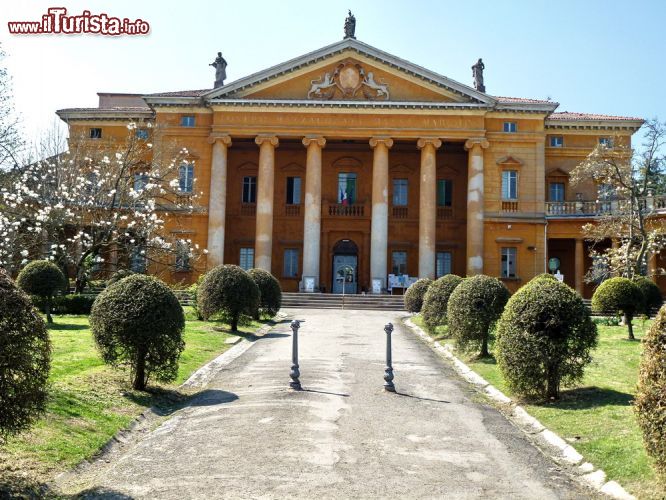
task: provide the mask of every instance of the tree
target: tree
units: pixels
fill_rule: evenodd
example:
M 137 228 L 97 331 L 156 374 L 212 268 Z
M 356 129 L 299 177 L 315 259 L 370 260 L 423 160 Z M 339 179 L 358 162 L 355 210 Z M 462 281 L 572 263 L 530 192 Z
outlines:
M 512 391 L 524 396 L 558 398 L 561 384 L 571 385 L 581 380 L 585 366 L 591 362 L 590 351 L 596 346 L 597 332 L 588 310 L 579 294 L 565 284 L 553 279 L 538 277 L 522 287 L 510 298 L 498 323 L 495 350 L 496 359 L 501 372 Z
M 405 309 L 410 312 L 419 313 L 422 309 L 424 296 L 434 280 L 427 278 L 421 278 L 411 285 L 410 285 L 405 293 L 404 298 Z
M 7 176 L 7 173 L 12 171 L 20 165 L 21 161 L 20 156 L 25 145 L 20 133 L 19 126 L 19 120 L 14 111 L 11 79 L 6 69 L 2 63 L 6 55 L 0 45 L 0 177 Z
M 481 348 L 479 357 L 486 357 L 490 355 L 488 349 L 490 331 L 499 317 L 510 296 L 508 289 L 499 279 L 483 275 L 477 275 L 465 279 L 456 287 L 449 298 L 447 310 L 447 318 L 449 329 L 459 348 L 464 351 Z
M 58 266 L 47 260 L 37 260 L 29 263 L 21 270 L 17 278 L 17 283 L 19 287 L 27 293 L 44 299 L 46 304 L 47 323 L 53 323 L 51 312 L 53 297 L 56 293 L 64 290 L 67 286 L 67 281 L 65 276 Z
M 13 271 L 30 257 L 44 256 L 59 263 L 65 269 L 71 268 L 75 277 L 81 281 L 90 265 L 99 267 L 116 256 L 141 267 L 154 263 L 153 275 L 169 270 L 174 266 L 194 266 L 203 252 L 187 238 L 179 235 L 178 226 L 166 225 L 165 220 L 171 212 L 186 215 L 200 210 L 196 203 L 198 196 L 188 176 L 181 176 L 181 169 L 189 169 L 192 164 L 187 150 L 181 148 L 150 123 L 132 122 L 127 125 L 127 136 L 122 140 L 102 143 L 81 137 L 70 138 L 70 149 L 64 153 L 43 149 L 39 156 L 47 159 L 32 162 L 24 167 L 9 188 L 0 190 L 0 205 L 3 209 L 0 218 L 0 266 Z M 152 131 L 156 145 L 136 133 L 138 128 Z M 112 260 L 110 272 L 118 269 Z
M 260 296 L 259 288 L 247 272 L 235 265 L 221 265 L 214 268 L 207 273 L 197 290 L 197 300 L 198 308 L 204 319 L 208 320 L 217 314 L 226 322 L 230 323 L 231 331 L 237 331 L 239 320 L 244 316 L 252 316 L 258 307 Z
M 19 290 L 4 272 L 0 269 L 0 437 L 5 438 L 26 429 L 44 410 L 47 397 L 47 383 L 50 367 L 51 347 L 46 326 L 26 294 Z
M 643 435 L 643 440 L 647 453 L 653 460 L 655 469 L 662 479 L 666 479 L 666 335 L 666 307 L 662 307 L 643 341 L 643 352 L 641 358 L 638 387 L 634 407 L 638 423 Z
M 643 276 L 638 276 L 634 278 L 634 283 L 637 285 L 644 297 L 643 308 L 640 312 L 649 317 L 653 309 L 662 307 L 663 300 L 660 288 L 650 279 Z
M 461 277 L 452 274 L 448 274 L 439 278 L 433 282 L 426 292 L 423 300 L 422 315 L 425 326 L 431 333 L 435 333 L 437 327 L 445 324 L 447 319 L 447 310 L 450 297 L 455 288 L 463 281 Z
M 258 320 L 260 315 L 267 316 L 271 318 L 275 316 L 280 309 L 282 301 L 282 291 L 278 280 L 270 273 L 261 269 L 256 268 L 248 270 L 248 273 L 258 287 L 260 295 L 259 303 L 254 315 L 254 319 Z
M 635 340 L 632 322 L 634 315 L 644 309 L 644 298 L 643 294 L 637 285 L 631 279 L 620 277 L 615 277 L 604 281 L 595 291 L 593 295 L 591 305 L 593 311 L 603 313 L 621 314 L 628 329 L 628 339 Z
M 90 324 L 96 343 L 105 362 L 114 366 L 130 366 L 134 390 L 144 390 L 151 375 L 157 380 L 168 383 L 177 377 L 179 357 L 184 348 L 182 334 L 185 324 L 183 310 L 174 294 L 165 284 L 155 277 L 137 274 L 119 281 L 105 289 L 94 302 L 90 316 Z
M 587 277 L 588 281 L 598 282 L 611 276 L 633 277 L 647 274 L 647 263 L 650 257 L 666 246 L 666 239 L 662 236 L 663 224 L 657 215 L 657 207 L 653 195 L 658 188 L 664 184 L 666 161 L 664 153 L 666 142 L 666 125 L 654 119 L 646 122 L 643 126 L 645 140 L 640 150 L 632 150 L 621 137 L 614 138 L 611 144 L 597 146 L 593 152 L 571 172 L 571 181 L 573 185 L 585 183 L 592 179 L 598 187 L 603 204 L 603 214 L 593 222 L 582 226 L 586 239 L 598 242 L 610 239 L 616 241 L 617 245 L 591 253 L 595 263 Z

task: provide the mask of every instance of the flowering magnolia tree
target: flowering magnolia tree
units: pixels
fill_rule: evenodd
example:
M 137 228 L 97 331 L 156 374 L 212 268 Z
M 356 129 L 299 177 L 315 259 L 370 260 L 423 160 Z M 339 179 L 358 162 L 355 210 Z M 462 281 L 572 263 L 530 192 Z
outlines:
M 31 258 L 44 257 L 57 262 L 80 282 L 85 282 L 90 267 L 96 268 L 106 261 L 106 269 L 114 272 L 120 255 L 136 270 L 141 271 L 151 263 L 157 263 L 151 270 L 159 273 L 176 266 L 184 270 L 195 265 L 202 251 L 183 235 L 174 218 L 167 227 L 166 219 L 169 214 L 190 214 L 199 210 L 196 204 L 198 196 L 194 191 L 193 162 L 188 160 L 188 151 L 171 144 L 147 123 L 138 125 L 132 122 L 128 126 L 125 140 L 103 141 L 72 137 L 69 150 L 23 167 L 9 186 L 0 188 L 0 266 L 15 272 Z M 151 135 L 155 139 L 156 147 L 151 141 Z
M 647 274 L 649 258 L 663 249 L 666 244 L 663 219 L 657 217 L 658 212 L 663 212 L 666 207 L 656 195 L 664 184 L 665 162 L 666 125 L 655 119 L 643 124 L 644 140 L 641 149 L 633 150 L 618 137 L 610 144 L 597 146 L 593 152 L 571 172 L 570 182 L 575 185 L 593 180 L 599 187 L 600 202 L 604 212 L 595 222 L 583 225 L 583 231 L 587 239 L 597 242 L 612 239 L 616 243 L 609 248 L 591 251 L 594 264 L 587 276 L 587 280 L 597 282 L 612 276 L 632 277 Z

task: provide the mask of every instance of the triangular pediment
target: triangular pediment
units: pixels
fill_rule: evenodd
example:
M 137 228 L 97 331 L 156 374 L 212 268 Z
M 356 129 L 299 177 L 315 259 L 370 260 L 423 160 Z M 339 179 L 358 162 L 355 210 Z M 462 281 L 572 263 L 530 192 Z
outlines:
M 212 90 L 203 96 L 206 101 L 212 102 L 229 99 L 309 101 L 370 101 L 444 103 L 459 103 L 465 105 L 491 106 L 497 102 L 493 97 L 367 45 L 354 39 L 347 39 Z

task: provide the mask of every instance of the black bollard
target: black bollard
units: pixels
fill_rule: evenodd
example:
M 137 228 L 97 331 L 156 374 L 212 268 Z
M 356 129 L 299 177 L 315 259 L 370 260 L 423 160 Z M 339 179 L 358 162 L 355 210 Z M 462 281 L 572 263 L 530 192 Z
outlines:
M 394 377 L 393 372 L 392 364 L 391 341 L 391 334 L 394 328 L 391 322 L 385 325 L 384 330 L 387 334 L 386 355 L 386 367 L 384 377 L 385 382 L 384 387 L 385 390 L 391 392 L 396 392 L 393 382 Z
M 290 377 L 292 380 L 289 385 L 292 389 L 297 390 L 302 390 L 301 384 L 299 380 L 300 374 L 298 360 L 298 331 L 300 327 L 300 322 L 297 320 L 293 320 L 291 323 L 292 335 L 292 365 L 290 373 Z

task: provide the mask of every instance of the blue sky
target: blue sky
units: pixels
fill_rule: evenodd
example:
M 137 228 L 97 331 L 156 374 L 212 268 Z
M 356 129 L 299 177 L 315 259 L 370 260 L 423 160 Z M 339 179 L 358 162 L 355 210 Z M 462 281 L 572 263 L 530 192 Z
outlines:
M 552 99 L 560 103 L 560 110 L 666 118 L 666 104 L 658 96 L 666 79 L 665 43 L 666 2 L 639 0 L 630 3 L 611 0 L 511 1 L 399 1 L 395 0 L 331 2 L 281 1 L 199 1 L 177 2 L 137 0 L 95 1 L 3 2 L 0 27 L 0 41 L 8 57 L 4 60 L 13 78 L 16 109 L 20 112 L 29 138 L 54 124 L 54 111 L 59 108 L 97 106 L 97 91 L 144 92 L 205 88 L 211 87 L 215 70 L 208 65 L 220 50 L 228 62 L 228 82 L 339 40 L 348 7 L 357 16 L 357 39 L 471 86 L 471 65 L 481 56 L 486 64 L 485 79 L 488 94 Z M 152 26 L 149 36 L 106 37 L 94 35 L 55 35 L 17 36 L 8 34 L 7 21 L 39 20 L 49 7 L 65 6 L 70 14 L 83 11 L 144 20 Z

